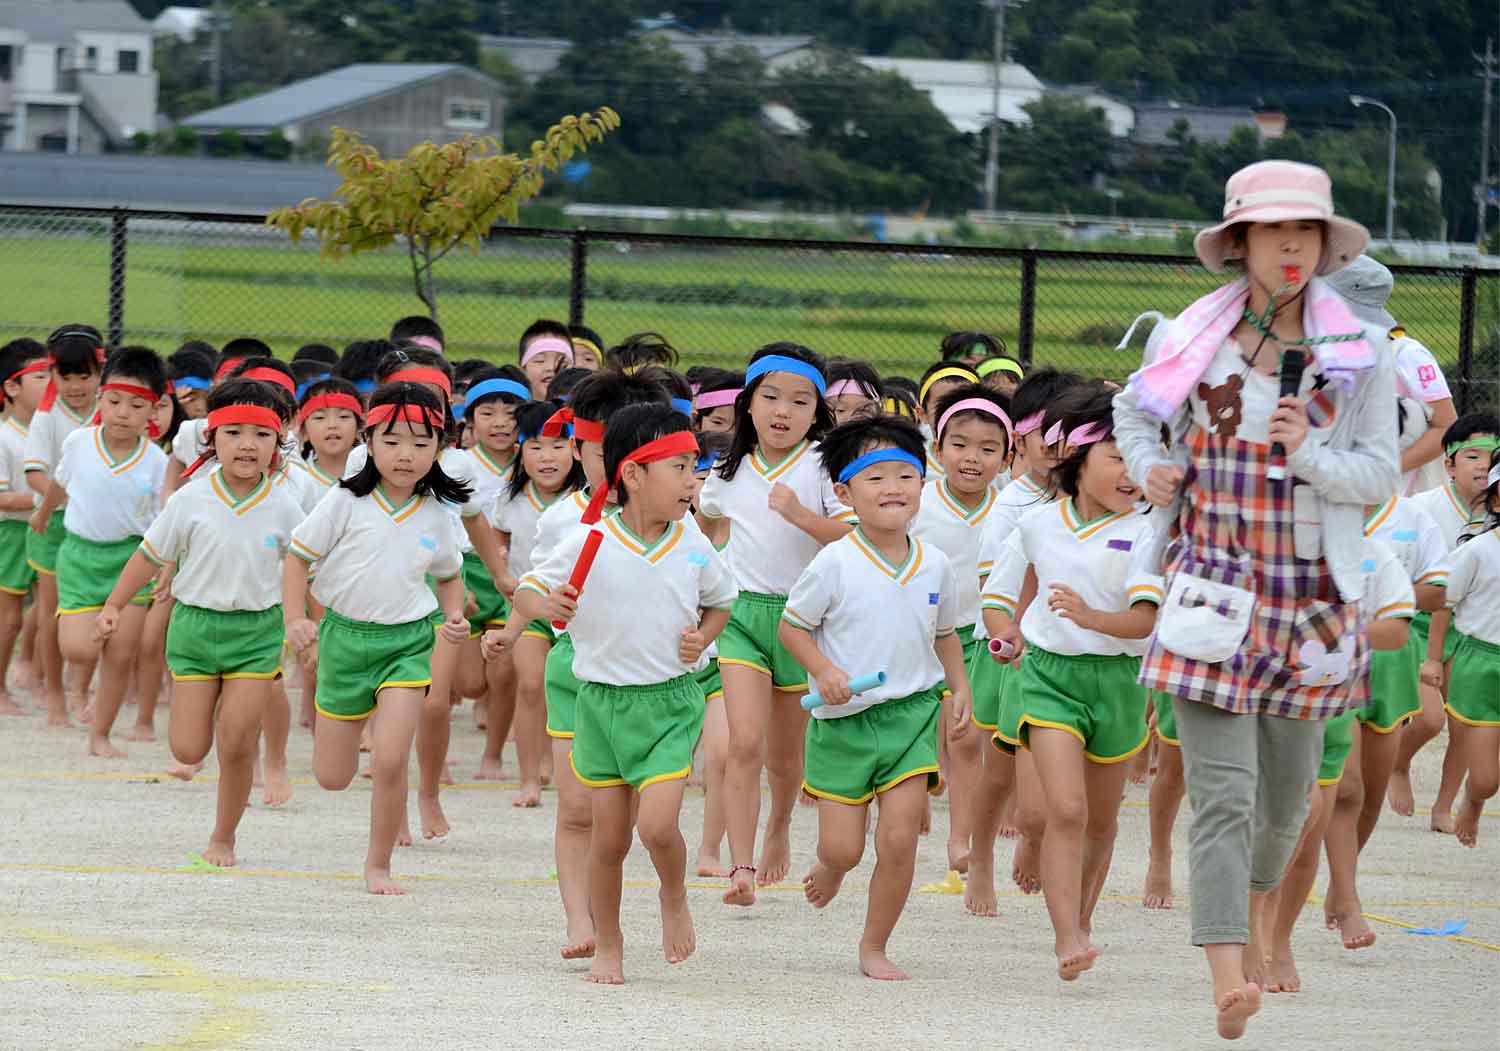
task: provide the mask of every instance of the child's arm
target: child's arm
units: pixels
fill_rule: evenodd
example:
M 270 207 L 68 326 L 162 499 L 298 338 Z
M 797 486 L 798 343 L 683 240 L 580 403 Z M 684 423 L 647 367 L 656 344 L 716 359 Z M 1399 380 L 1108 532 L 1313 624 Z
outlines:
M 1072 621 L 1082 628 L 1120 639 L 1141 639 L 1150 635 L 1156 622 L 1157 603 L 1147 600 L 1135 601 L 1127 611 L 1108 612 L 1092 609 L 1072 588 L 1062 584 L 1052 584 L 1047 607 L 1063 619 Z
M 169 455 L 163 483 L 163 493 L 164 499 L 168 497 L 180 487 L 182 474 L 186 468 L 174 455 Z
M 35 532 L 45 535 L 47 531 L 49 520 L 53 512 L 67 502 L 68 497 L 66 492 L 55 480 L 47 478 L 48 485 L 43 492 L 43 499 L 31 516 L 30 525 Z
M 960 736 L 968 731 L 972 709 L 972 695 L 965 665 L 962 644 L 956 633 L 949 633 L 935 638 L 934 651 L 943 667 L 947 686 L 952 698 L 950 707 L 954 734 Z
M 7 491 L 0 494 L 0 511 L 16 512 L 34 510 L 36 497 L 32 492 Z
M 1445 594 L 1444 588 L 1438 585 L 1429 583 L 1420 583 L 1413 586 L 1417 610 L 1421 612 L 1434 612 L 1439 610 L 1444 606 Z
M 283 560 L 282 600 L 287 638 L 294 650 L 308 660 L 306 653 L 317 641 L 317 626 L 306 614 L 308 587 L 309 563 L 294 552 Z
M 436 583 L 436 594 L 444 615 L 442 634 L 445 640 L 457 646 L 469 638 L 469 623 L 465 614 L 466 594 L 461 575 L 457 575 Z
M 703 611 L 698 626 L 684 631 L 679 648 L 679 658 L 684 665 L 691 666 L 697 662 L 706 648 L 718 637 L 728 622 L 730 614 L 729 609 L 709 609 Z
M 137 550 L 130 558 L 96 618 L 95 633 L 101 640 L 110 638 L 117 629 L 121 612 L 134 596 L 158 573 L 159 567 L 149 559 L 142 550 Z
M 51 478 L 46 472 L 38 470 L 27 470 L 24 475 L 26 483 L 37 495 L 45 496 L 51 483 Z
M 1427 652 L 1421 668 L 1420 677 L 1423 683 L 1438 689 L 1442 688 L 1444 680 L 1443 651 L 1452 614 L 1450 609 L 1443 608 L 1433 612 L 1430 625 Z
M 795 626 L 783 619 L 778 625 L 778 640 L 798 664 L 805 669 L 817 687 L 816 691 L 825 703 L 836 706 L 846 704 L 853 695 L 849 687 L 849 675 L 825 657 L 817 647 L 809 631 Z
M 731 527 L 730 518 L 711 516 L 699 510 L 695 517 L 700 529 L 715 548 L 722 548 L 729 536 Z
M 496 531 L 482 513 L 462 517 L 463 525 L 476 554 L 479 556 L 497 589 L 503 590 L 501 584 L 507 576 L 507 551 L 501 548 Z
M 791 524 L 806 533 L 823 546 L 834 542 L 851 532 L 853 528 L 849 523 L 832 518 L 826 518 L 806 508 L 798 499 L 794 491 L 783 483 L 775 483 L 768 498 L 769 506 Z
M 1409 635 L 1409 621 L 1404 618 L 1382 618 L 1371 623 L 1367 630 L 1367 637 L 1371 649 L 1381 651 L 1393 651 L 1402 649 L 1407 643 Z
M 1001 555 L 981 597 L 981 614 L 991 638 L 1010 643 L 1013 652 L 1009 663 L 1018 664 L 1026 644 L 1019 628 L 1020 621 L 1030 603 L 1034 599 L 1038 585 L 1034 568 L 1027 562 L 1021 572 L 1021 584 L 1018 598 L 1012 599 L 1006 596 L 1005 589 L 1013 587 L 1018 566 L 1017 557 L 1023 557 L 1017 544 L 1013 544 Z

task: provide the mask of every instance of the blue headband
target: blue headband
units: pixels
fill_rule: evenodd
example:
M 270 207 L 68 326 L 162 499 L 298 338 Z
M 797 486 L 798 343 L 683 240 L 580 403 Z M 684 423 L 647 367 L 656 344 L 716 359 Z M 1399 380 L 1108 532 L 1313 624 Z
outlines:
M 770 372 L 786 372 L 800 376 L 811 382 L 821 398 L 826 392 L 826 379 L 816 367 L 799 359 L 782 355 L 767 355 L 751 363 L 746 372 L 745 383 L 747 387 L 758 378 Z
M 917 468 L 919 475 L 925 478 L 925 465 L 923 461 L 902 449 L 891 447 L 883 447 L 863 454 L 848 464 L 840 471 L 837 481 L 841 484 L 846 484 L 856 475 L 872 465 L 883 462 L 898 462 L 907 463 Z
M 311 377 L 296 387 L 295 394 L 296 400 L 300 403 L 309 389 L 314 385 L 321 382 L 333 378 L 330 372 L 324 372 Z M 182 385 L 179 380 L 179 385 Z
M 497 378 L 492 378 L 473 385 L 466 390 L 463 405 L 455 407 L 455 416 L 461 420 L 468 406 L 485 397 L 502 394 L 508 394 L 518 398 L 524 403 L 532 400 L 529 388 L 513 380 Z
M 198 390 L 206 390 L 212 387 L 212 380 L 194 376 L 184 376 L 172 381 L 174 387 Z
M 377 388 L 377 383 L 372 379 L 360 379 L 352 382 L 355 388 L 360 394 L 372 394 Z
M 699 458 L 696 462 L 694 469 L 694 473 L 700 473 L 708 471 L 712 469 L 718 458 L 718 454 L 714 452 L 709 452 Z
M 670 398 L 670 404 L 675 410 L 684 415 L 691 417 L 693 410 L 693 404 L 690 399 L 676 398 Z

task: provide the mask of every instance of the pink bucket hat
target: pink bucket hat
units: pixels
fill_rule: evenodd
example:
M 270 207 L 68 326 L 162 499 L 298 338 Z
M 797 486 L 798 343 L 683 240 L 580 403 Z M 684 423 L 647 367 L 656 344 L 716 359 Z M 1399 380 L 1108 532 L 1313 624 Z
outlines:
M 1226 261 L 1239 253 L 1229 233 L 1237 224 L 1308 219 L 1324 222 L 1326 229 L 1323 254 L 1316 272 L 1322 276 L 1340 270 L 1358 257 L 1369 243 L 1370 235 L 1360 223 L 1334 214 L 1330 178 L 1322 168 L 1290 161 L 1272 160 L 1254 163 L 1231 175 L 1226 184 L 1222 223 L 1198 232 L 1194 242 L 1195 252 L 1209 271 L 1223 273 Z

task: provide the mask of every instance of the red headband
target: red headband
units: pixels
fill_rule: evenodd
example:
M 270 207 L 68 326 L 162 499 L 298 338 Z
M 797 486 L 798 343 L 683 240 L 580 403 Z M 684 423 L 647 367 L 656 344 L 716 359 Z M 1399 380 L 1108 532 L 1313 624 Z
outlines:
M 18 369 L 9 376 L 5 378 L 4 382 L 8 382 L 24 375 L 33 373 L 50 371 L 51 363 L 49 359 L 40 358 Z
M 678 431 L 646 443 L 625 457 L 617 468 L 610 485 L 601 486 L 593 495 L 581 519 L 582 524 L 592 525 L 600 521 L 610 487 L 618 485 L 626 463 L 646 464 L 688 454 L 698 456 L 699 448 L 697 439 L 691 431 Z
M 247 370 L 235 378 L 261 381 L 279 385 L 295 396 L 296 390 L 294 381 L 290 376 L 278 370 L 264 366 Z
M 363 406 L 356 397 L 344 393 L 332 392 L 311 397 L 300 409 L 298 417 L 299 423 L 306 420 L 310 415 L 318 411 L 328 409 L 342 409 L 354 413 L 357 418 L 362 418 L 364 414 Z
M 214 375 L 215 382 L 224 378 L 246 360 L 244 357 L 231 357 L 223 360 L 219 365 Z
M 436 411 L 409 403 L 402 405 L 388 403 L 370 408 L 366 420 L 367 426 L 372 427 L 385 423 L 404 422 L 425 424 L 435 431 L 442 432 L 444 428 L 442 416 Z
M 406 382 L 435 385 L 445 392 L 450 398 L 452 394 L 452 382 L 449 376 L 441 370 L 433 367 L 409 367 L 397 371 L 386 378 L 385 383 Z
M 544 424 L 541 432 L 542 436 L 552 438 L 562 436 L 564 426 L 572 424 L 572 437 L 580 441 L 602 444 L 605 438 L 605 425 L 601 422 L 577 418 L 572 409 L 566 407 L 554 413 Z
M 147 388 L 132 384 L 108 382 L 100 385 L 98 389 L 100 394 L 106 392 L 113 391 L 125 394 L 155 403 L 160 400 L 161 396 Z
M 241 424 L 266 428 L 275 431 L 279 439 L 283 425 L 281 417 L 274 411 L 266 407 L 241 403 L 222 407 L 209 413 L 206 420 L 206 433 L 222 426 Z M 216 455 L 211 446 L 183 471 L 179 481 L 185 482 L 204 464 Z M 279 450 L 273 452 L 271 467 L 274 472 L 279 459 Z

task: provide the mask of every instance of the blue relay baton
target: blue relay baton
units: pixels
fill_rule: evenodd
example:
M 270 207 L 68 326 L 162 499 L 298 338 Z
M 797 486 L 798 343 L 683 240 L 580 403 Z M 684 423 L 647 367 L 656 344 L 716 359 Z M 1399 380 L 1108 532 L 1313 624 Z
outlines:
M 850 690 L 856 695 L 883 685 L 887 680 L 887 672 L 882 671 L 852 679 L 849 683 Z M 804 696 L 800 702 L 803 709 L 810 712 L 825 703 L 819 694 L 812 692 Z

